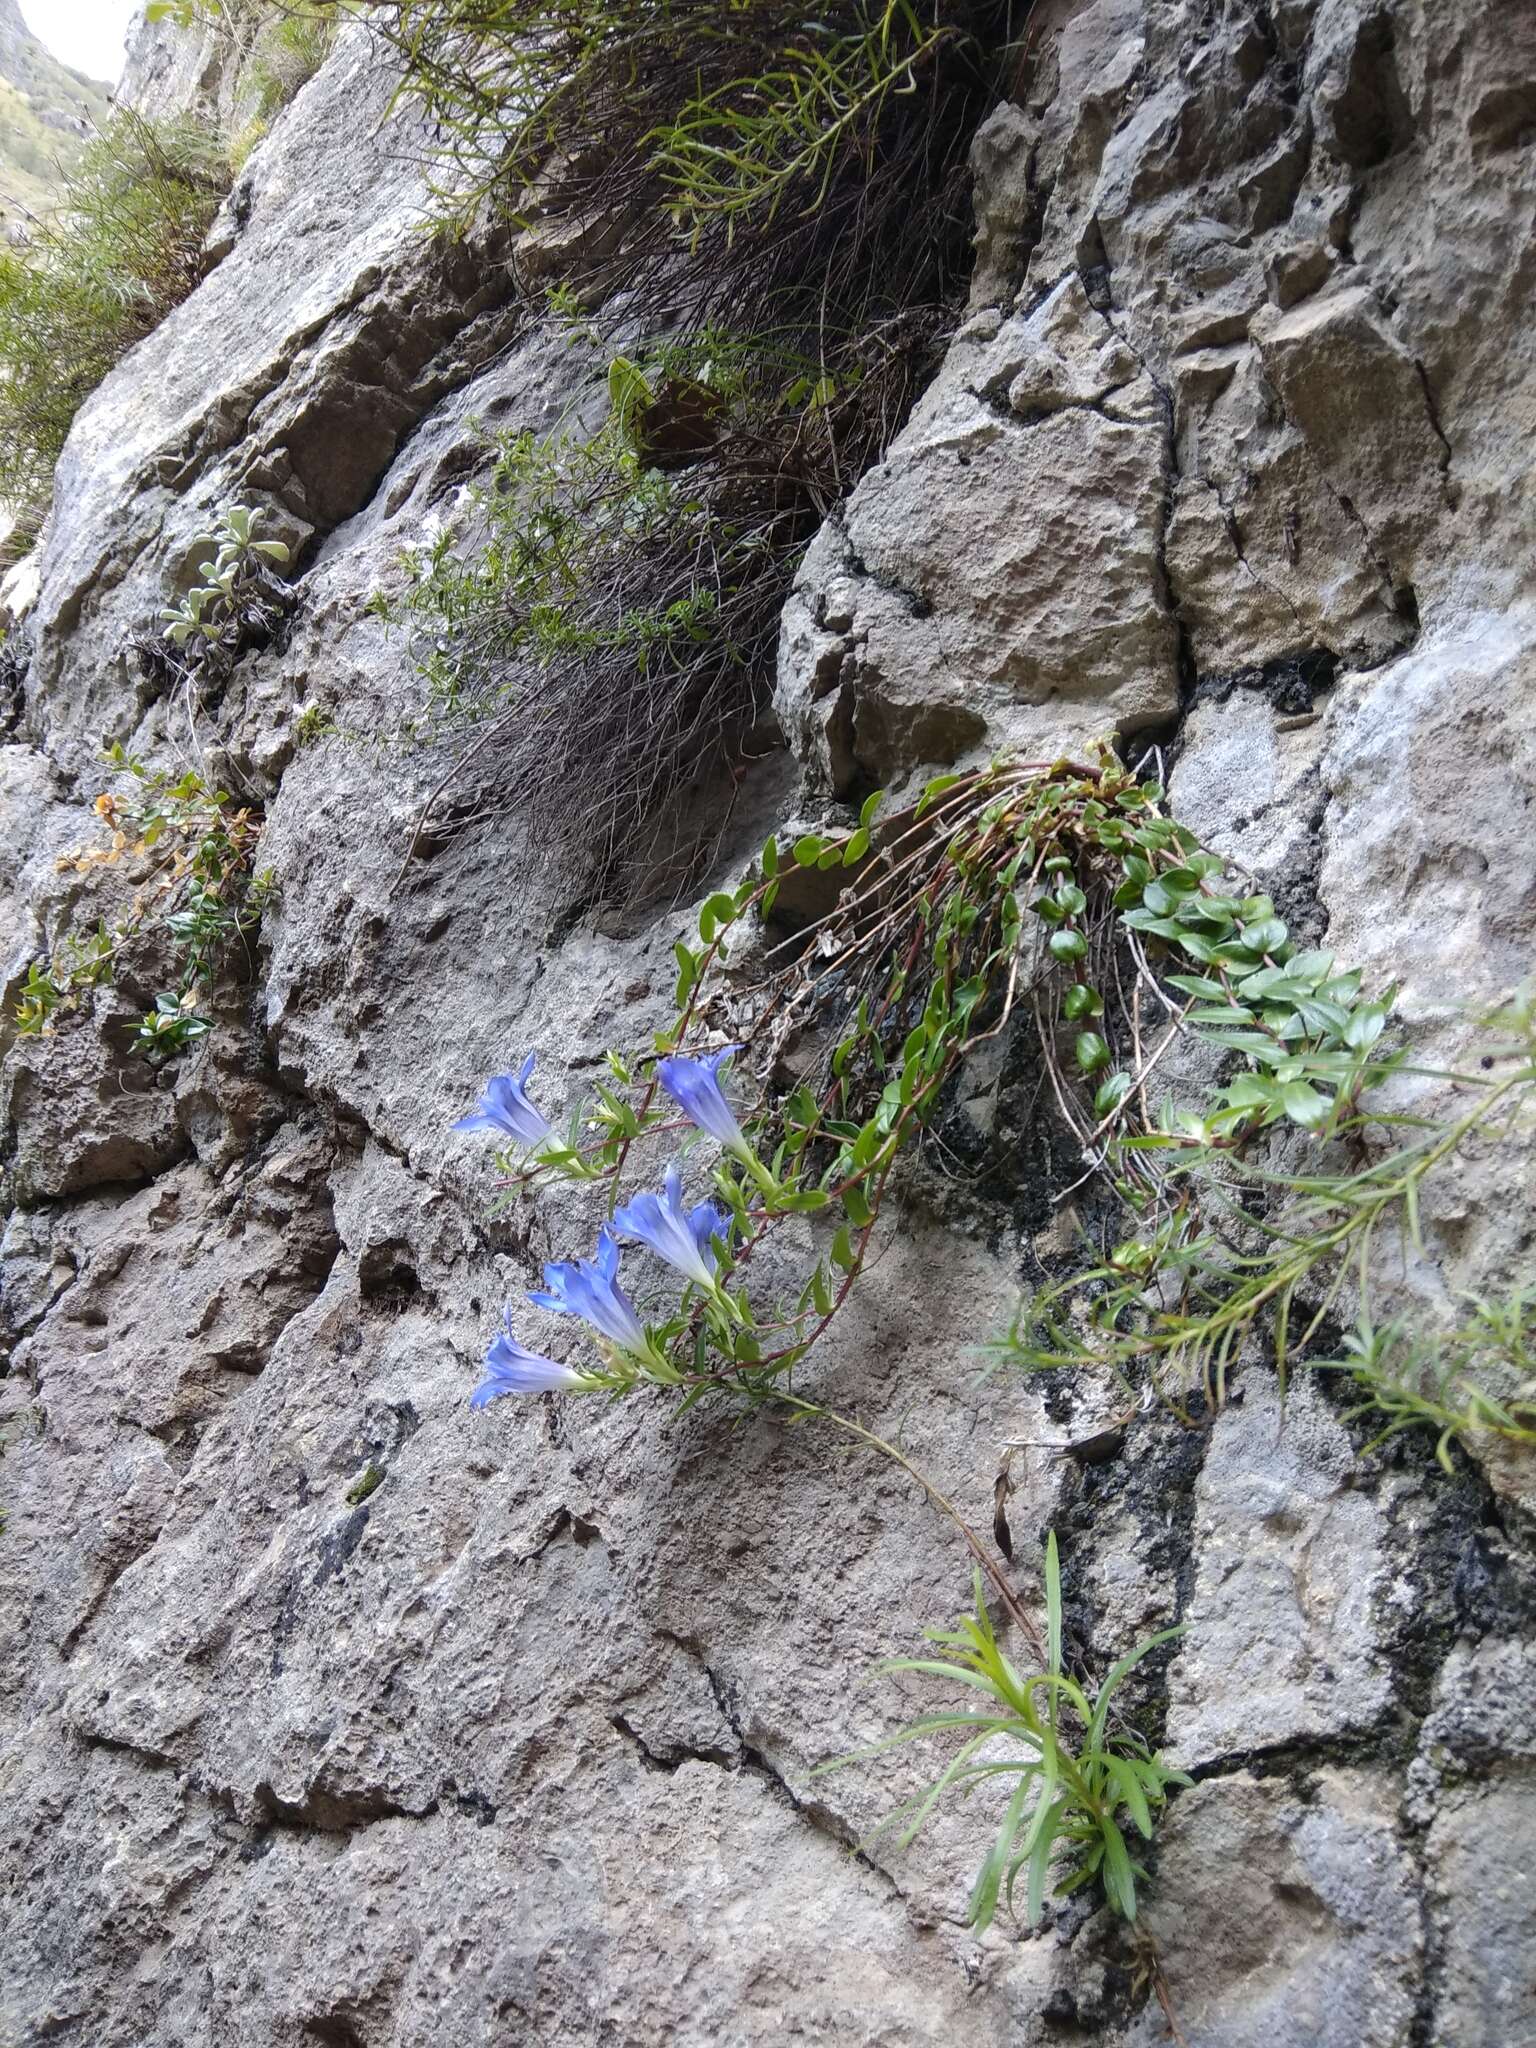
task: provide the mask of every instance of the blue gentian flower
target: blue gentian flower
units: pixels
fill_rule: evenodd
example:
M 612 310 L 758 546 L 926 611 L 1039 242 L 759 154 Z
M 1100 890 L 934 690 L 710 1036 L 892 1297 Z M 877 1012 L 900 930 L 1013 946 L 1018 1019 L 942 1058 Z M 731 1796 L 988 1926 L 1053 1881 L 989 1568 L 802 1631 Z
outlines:
M 735 1043 L 699 1060 L 676 1054 L 659 1060 L 656 1067 L 657 1078 L 691 1123 L 707 1133 L 744 1164 L 770 1198 L 779 1192 L 777 1181 L 752 1150 L 724 1096 L 718 1078 L 718 1068 L 742 1047 Z
M 486 1084 L 477 1109 L 451 1126 L 455 1131 L 496 1130 L 525 1145 L 535 1145 L 551 1135 L 551 1126 L 527 1097 L 526 1087 L 534 1068 L 536 1055 L 530 1052 L 516 1076 L 505 1074 L 494 1077 Z
M 512 1329 L 509 1309 L 503 1313 L 503 1327 L 490 1345 L 485 1362 L 487 1377 L 471 1396 L 470 1407 L 478 1411 L 500 1395 L 540 1393 L 550 1391 L 584 1391 L 599 1383 L 591 1376 L 530 1351 L 519 1342 Z
M 617 1282 L 620 1249 L 608 1225 L 601 1228 L 596 1259 L 547 1264 L 544 1269 L 545 1291 L 529 1293 L 528 1298 L 535 1305 L 582 1318 L 622 1351 L 640 1357 L 649 1357 L 647 1338 L 632 1305 Z
M 687 1211 L 683 1202 L 681 1172 L 675 1163 L 667 1168 L 664 1196 L 644 1191 L 613 1215 L 613 1227 L 624 1236 L 639 1241 L 694 1284 L 706 1289 L 713 1288 L 716 1259 L 710 1239 L 725 1236 L 728 1226 L 724 1212 L 708 1200 Z
M 717 1076 L 719 1067 L 742 1047 L 735 1043 L 699 1060 L 675 1054 L 657 1062 L 657 1078 L 689 1120 L 737 1156 L 746 1156 L 750 1150 L 737 1121 L 724 1096 Z

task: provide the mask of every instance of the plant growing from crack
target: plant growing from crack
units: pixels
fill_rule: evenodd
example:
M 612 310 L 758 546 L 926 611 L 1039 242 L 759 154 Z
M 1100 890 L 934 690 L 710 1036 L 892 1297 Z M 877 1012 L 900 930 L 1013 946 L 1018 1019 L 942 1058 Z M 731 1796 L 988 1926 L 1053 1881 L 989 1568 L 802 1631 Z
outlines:
M 597 867 L 587 883 L 630 901 L 677 899 L 715 850 L 722 820 L 699 812 L 698 790 L 747 773 L 787 589 L 811 534 L 895 438 L 951 331 L 969 282 L 969 143 L 1018 68 L 1024 0 L 950 0 L 926 11 L 903 0 L 842 0 L 813 18 L 776 0 L 687 0 L 659 9 L 642 0 L 409 0 L 368 17 L 402 68 L 401 94 L 428 117 L 443 218 L 460 232 L 490 214 L 516 223 L 529 268 L 551 281 L 551 311 L 573 341 L 603 355 L 613 411 L 598 433 L 502 437 L 468 537 L 426 555 L 407 600 L 435 738 L 466 712 L 482 720 L 428 802 L 474 775 L 443 827 L 509 811 L 530 822 L 529 844 Z M 634 334 L 636 306 L 655 322 L 650 334 Z
M 430 514 L 424 545 L 405 555 L 409 581 L 402 600 L 376 599 L 375 613 L 402 627 L 427 695 L 427 732 L 460 748 L 422 815 L 473 766 L 524 824 L 542 864 L 554 853 L 601 870 L 686 866 L 696 856 L 686 820 L 672 822 L 678 848 L 657 841 L 667 803 L 689 779 L 740 749 L 755 719 L 789 577 L 836 491 L 832 387 L 802 359 L 757 336 L 749 345 L 710 326 L 687 341 L 669 341 L 606 361 L 607 415 L 594 432 L 563 423 L 547 435 L 509 431 L 486 438 L 491 469 L 484 485 L 461 490 L 449 521 Z
M 1284 1389 L 1291 1362 L 1352 1375 L 1364 1398 L 1354 1415 L 1377 1411 L 1387 1423 L 1368 1449 L 1416 1425 L 1436 1430 L 1439 1461 L 1450 1470 L 1450 1445 L 1483 1437 L 1536 1445 L 1536 1320 L 1531 1289 L 1472 1303 L 1461 1327 L 1438 1333 L 1379 1316 L 1376 1257 L 1392 1241 L 1425 1253 L 1420 1217 L 1425 1182 L 1469 1141 L 1529 1138 L 1536 1099 L 1536 1003 L 1522 993 L 1487 1021 L 1493 1034 L 1477 1074 L 1450 1077 L 1474 1099 L 1460 1115 L 1438 1123 L 1361 1101 L 1358 1086 L 1342 1093 L 1309 1133 L 1316 1156 L 1301 1170 L 1229 1144 L 1200 1118 L 1123 1140 L 1139 1161 L 1158 1160 L 1168 1194 L 1146 1234 L 1020 1302 L 1014 1326 L 988 1349 L 996 1360 L 1034 1370 L 1089 1369 L 1111 1376 L 1132 1413 L 1147 1382 L 1181 1406 L 1192 1391 L 1219 1406 L 1230 1367 L 1253 1345 L 1266 1347 Z M 1318 1356 L 1342 1301 L 1352 1296 L 1356 1322 L 1340 1357 Z M 1361 1082 L 1412 1070 L 1400 1053 L 1362 1073 Z M 1382 1131 L 1405 1132 L 1403 1143 L 1380 1151 Z
M 176 604 L 161 610 L 162 639 L 175 653 L 180 679 L 227 675 L 244 647 L 252 641 L 269 639 L 293 600 L 289 587 L 274 577 L 271 565 L 284 566 L 291 557 L 286 543 L 256 537 L 263 518 L 260 509 L 234 505 L 225 508 L 213 532 L 193 544 L 210 552 L 197 563 L 196 579 Z
M 101 919 L 92 933 L 67 935 L 47 960 L 31 963 L 18 1000 L 15 1023 L 21 1036 L 41 1036 L 53 1031 L 61 1014 L 79 1009 L 92 990 L 110 982 L 123 947 L 143 930 L 157 905 L 181 964 L 176 986 L 161 991 L 133 1034 L 133 1049 L 157 1064 L 191 1046 L 212 1028 L 201 1008 L 234 941 L 248 942 L 275 887 L 271 870 L 253 871 L 262 820 L 190 770 L 178 777 L 149 768 L 114 742 L 104 757 L 131 779 L 126 793 L 98 795 L 94 811 L 112 835 L 108 846 L 60 858 L 59 869 L 84 874 L 136 859 L 153 861 L 151 877 L 137 888 L 130 909 L 110 927 Z
M 830 1329 L 862 1277 L 900 1159 L 944 1113 L 964 1060 L 1028 1010 L 1065 1120 L 1077 1131 L 1085 1164 L 1123 1204 L 1134 1230 L 1105 1260 L 1035 1296 L 995 1355 L 1022 1366 L 1069 1366 L 1115 1374 L 1132 1414 L 1150 1392 L 1187 1417 L 1193 1392 L 1217 1404 L 1239 1350 L 1267 1330 L 1280 1372 L 1322 1329 L 1351 1271 L 1368 1303 L 1373 1235 L 1397 1207 L 1417 1226 L 1417 1190 L 1428 1171 L 1536 1086 L 1536 1030 L 1529 1005 L 1509 1012 L 1508 1063 L 1466 1116 L 1368 1164 L 1330 1173 L 1325 1164 L 1371 1124 L 1406 1123 L 1364 1103 L 1407 1059 L 1380 1048 L 1391 996 L 1374 998 L 1324 950 L 1297 948 L 1269 898 L 1228 882 L 1221 861 L 1162 810 L 1162 795 L 1103 749 L 1093 760 L 994 764 L 934 779 L 902 810 L 871 796 L 851 831 L 768 842 L 754 871 L 701 906 L 697 942 L 678 941 L 677 1017 L 646 1051 L 610 1051 L 609 1078 L 559 1132 L 532 1099 L 534 1059 L 493 1080 L 461 1128 L 495 1132 L 510 1199 L 564 1179 L 605 1199 L 595 1257 L 550 1263 L 531 1304 L 585 1323 L 591 1352 L 573 1365 L 526 1347 L 509 1307 L 471 1402 L 478 1409 L 509 1393 L 669 1391 L 682 1410 L 705 1397 L 774 1406 L 791 1421 L 823 1420 L 898 1462 L 956 1527 L 1045 1668 L 1025 1682 L 1002 1659 L 983 1609 L 944 1643 L 998 1707 L 973 1734 L 1016 1736 L 1028 1751 L 1004 1825 L 972 1898 L 975 1919 L 990 1919 L 1001 1888 L 1024 1872 L 1033 1917 L 1055 1844 L 1068 1844 L 1126 1919 L 1135 1919 L 1135 1876 L 1117 1814 L 1146 1834 L 1173 1775 L 1129 1738 L 1106 1736 L 1108 1701 L 1146 1644 L 1090 1699 L 1060 1671 L 1059 1591 L 1050 1592 L 1044 1644 L 999 1564 L 960 1512 L 893 1444 L 796 1389 L 795 1373 Z M 1536 1439 L 1534 1389 L 1450 1409 L 1392 1375 L 1392 1343 L 1376 1336 L 1351 1366 L 1397 1427 L 1429 1419 L 1449 1438 L 1478 1426 Z M 1152 1074 L 1181 1032 L 1215 1048 L 1222 1070 L 1198 1110 L 1150 1104 Z M 775 942 L 771 920 L 786 881 L 811 872 L 845 878 L 832 908 Z M 643 1247 L 674 1276 L 663 1314 L 643 1317 L 621 1281 L 622 1242 Z M 1528 1300 L 1454 1352 L 1530 1363 Z M 684 1140 L 659 1190 L 629 1188 L 637 1163 L 658 1139 Z M 807 1227 L 822 1246 L 797 1290 L 774 1279 Z M 684 1174 L 702 1140 L 710 1143 L 709 1197 L 689 1199 Z M 928 1797 L 993 1772 L 968 1748 Z M 1308 1174 L 1274 1163 L 1311 1146 L 1324 1162 Z M 1065 1746 L 1057 1707 L 1078 1716 L 1083 1740 Z M 750 1090 L 726 1093 L 738 1067 L 755 1076 Z M 1153 1002 L 1164 1018 L 1155 1037 L 1143 1020 Z M 776 1083 L 795 1053 L 801 1077 Z
M 558 1177 L 605 1191 L 611 1223 L 571 1302 L 594 1304 L 593 1287 L 616 1291 L 620 1238 L 647 1244 L 687 1283 L 674 1313 L 643 1330 L 629 1310 L 622 1337 L 596 1323 L 607 1344 L 596 1369 L 576 1368 L 582 1384 L 624 1391 L 644 1379 L 682 1388 L 686 1397 L 772 1398 L 833 1323 L 860 1277 L 898 1159 L 944 1109 L 947 1089 L 968 1055 L 1030 1004 L 1050 1041 L 1042 1004 L 1076 1031 L 1070 1060 L 1086 1109 L 1069 1105 L 1064 1062 L 1051 1068 L 1088 1158 L 1160 1237 L 1124 1260 L 1140 1280 L 1198 1232 L 1200 1213 L 1184 1154 L 1233 1155 L 1277 1123 L 1309 1130 L 1332 1125 L 1388 1066 L 1374 1050 L 1386 1012 L 1325 954 L 1296 951 L 1267 897 L 1230 895 L 1219 886 L 1220 863 L 1158 809 L 1160 797 L 1105 752 L 1094 763 L 1012 764 L 932 780 L 916 802 L 883 818 L 877 793 L 847 834 L 806 834 L 788 851 L 769 840 L 757 870 L 701 907 L 698 946 L 678 942 L 677 1020 L 648 1054 L 610 1053 L 611 1085 L 558 1137 L 527 1096 L 530 1071 L 497 1080 L 477 1117 L 529 1149 L 512 1183 L 527 1191 Z M 1106 998 L 1089 973 L 1115 930 L 1175 947 L 1204 971 L 1166 977 L 1184 998 L 1158 1045 L 1145 1044 L 1134 1004 L 1105 1027 Z M 1237 1061 L 1192 1131 L 1169 1115 L 1148 1153 L 1146 1082 L 1176 1028 L 1202 1032 Z M 711 1205 L 685 1209 L 680 1160 L 669 1173 L 666 1193 L 620 1207 L 622 1185 L 641 1140 L 690 1128 L 715 1141 Z M 754 1275 L 793 1219 L 818 1218 L 830 1239 L 796 1295 L 755 1300 Z M 806 869 L 850 874 L 834 908 L 788 940 L 762 945 L 787 874 Z M 724 1093 L 726 1066 L 746 1065 L 760 1076 L 755 1103 L 738 1111 Z M 792 1089 L 770 1085 L 790 1047 L 824 1047 Z
M 961 1734 L 964 1739 L 939 1775 L 884 1820 L 868 1840 L 898 1827 L 898 1848 L 912 1843 L 939 1801 L 952 1792 L 964 1797 L 994 1780 L 1013 1783 L 997 1834 L 974 1882 L 966 1922 L 983 1932 L 994 1919 L 1000 1899 L 1012 1907 L 1015 1885 L 1024 1877 L 1027 1924 L 1039 1925 L 1053 1863 L 1065 1859 L 1067 1867 L 1055 1889 L 1062 1897 L 1098 1879 L 1113 1910 L 1134 1924 L 1138 1911 L 1136 1880 L 1147 1875 L 1128 1849 L 1125 1822 L 1148 1843 L 1171 1785 L 1190 1785 L 1188 1776 L 1164 1764 L 1135 1731 L 1111 1724 L 1111 1708 L 1122 1682 L 1149 1653 L 1183 1634 L 1178 1627 L 1150 1636 L 1115 1664 L 1091 1697 L 1063 1668 L 1061 1580 L 1055 1531 L 1051 1531 L 1045 1550 L 1046 1639 L 1042 1670 L 1025 1677 L 1004 1653 L 987 1611 L 979 1572 L 974 1575 L 974 1606 L 953 1631 L 924 1631 L 941 1655 L 893 1659 L 876 1668 L 882 1673 L 914 1673 L 983 1695 L 983 1708 L 934 1712 L 881 1740 L 818 1768 L 825 1774 L 934 1736 Z

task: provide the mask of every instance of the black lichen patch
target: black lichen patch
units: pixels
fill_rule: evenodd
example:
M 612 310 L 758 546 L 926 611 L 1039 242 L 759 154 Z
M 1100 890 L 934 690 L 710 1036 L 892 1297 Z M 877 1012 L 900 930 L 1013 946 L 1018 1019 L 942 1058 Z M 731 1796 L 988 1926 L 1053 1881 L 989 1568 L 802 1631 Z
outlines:
M 1453 1450 L 1454 1477 L 1437 1462 L 1433 1430 L 1408 1430 L 1360 1458 L 1354 1482 L 1364 1492 L 1385 1497 L 1386 1542 L 1393 1593 L 1375 1620 L 1394 1674 L 1394 1696 L 1402 1721 L 1402 1748 L 1411 1751 L 1418 1724 L 1430 1709 L 1438 1673 L 1459 1638 L 1526 1637 L 1536 1628 L 1536 1562 L 1518 1530 L 1507 1528 L 1490 1486 L 1463 1451 Z M 1355 1414 L 1360 1394 L 1345 1374 L 1321 1373 L 1315 1382 L 1362 1453 L 1378 1434 L 1382 1418 L 1371 1410 Z
M 1038 1034 L 1027 1019 L 1015 1018 L 996 1080 L 987 1081 L 964 1067 L 949 1086 L 941 1110 L 917 1155 L 905 1164 L 901 1185 L 902 1197 L 952 1228 L 971 1230 L 993 1250 L 1046 1231 L 1058 1221 L 1061 1192 L 1082 1178 L 1081 1145 L 1057 1110 Z M 1096 1183 L 1083 1188 L 1076 1200 L 1078 1209 L 1115 1206 Z
M 1264 663 L 1200 676 L 1196 686 L 1196 701 L 1227 702 L 1237 689 L 1260 692 L 1267 696 L 1277 717 L 1299 716 L 1313 711 L 1317 693 L 1333 688 L 1338 666 L 1336 654 L 1325 648 L 1313 648 L 1276 657 Z

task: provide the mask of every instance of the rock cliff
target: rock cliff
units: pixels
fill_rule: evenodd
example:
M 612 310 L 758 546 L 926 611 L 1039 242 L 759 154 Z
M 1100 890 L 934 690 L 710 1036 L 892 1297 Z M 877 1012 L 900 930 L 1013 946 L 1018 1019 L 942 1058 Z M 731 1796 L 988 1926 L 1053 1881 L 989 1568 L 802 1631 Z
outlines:
M 15 0 L 0 0 L 0 177 L 0 235 L 26 235 L 31 222 L 48 211 L 94 125 L 106 117 L 110 97 L 108 88 L 59 63 L 31 32 Z
M 131 959 L 84 1026 L 9 1044 L 0 1085 L 7 1173 L 0 1634 L 0 2044 L 412 2048 L 417 2044 L 1153 2044 L 1167 2023 L 1109 1913 L 1073 1902 L 1038 1937 L 962 1924 L 979 1826 L 958 1806 L 904 1852 L 855 1846 L 919 1777 L 910 1761 L 813 1779 L 812 1768 L 890 1726 L 880 1692 L 852 1680 L 964 1603 L 965 1559 L 899 1472 L 807 1431 L 630 1401 L 466 1405 L 493 1316 L 552 1250 L 546 1216 L 488 1221 L 491 1169 L 450 1127 L 483 1077 L 539 1046 L 552 1100 L 573 1102 L 613 1040 L 639 1041 L 666 1018 L 682 909 L 644 916 L 579 902 L 504 816 L 403 857 L 436 769 L 400 739 L 418 687 L 370 600 L 476 461 L 475 420 L 544 427 L 586 394 L 578 357 L 515 293 L 502 246 L 424 235 L 424 154 L 382 58 L 354 25 L 242 170 L 204 283 L 102 384 L 74 425 L 41 554 L 11 576 L 0 871 L 8 1013 L 24 968 L 76 915 L 104 735 L 259 800 L 277 889 L 255 958 L 200 1050 L 157 1074 L 125 1048 L 153 982 Z M 1536 517 L 1526 479 L 1536 400 L 1536 14 L 1502 0 L 1041 0 L 1020 91 L 977 136 L 975 285 L 940 372 L 888 454 L 814 540 L 785 613 L 774 702 L 784 741 L 747 773 L 710 882 L 732 876 L 775 822 L 1008 747 L 1046 758 L 1111 729 L 1159 755 L 1179 813 L 1374 984 L 1400 983 L 1399 1019 L 1429 1062 L 1463 1055 L 1475 1015 L 1528 971 L 1536 922 Z M 1021 1048 L 974 1076 L 967 1114 L 1007 1171 L 976 1186 L 920 1164 L 877 1272 L 814 1370 L 986 1523 L 1000 1446 L 1014 1438 L 1019 1588 L 1046 1527 L 1060 1532 L 1075 1648 L 1101 1669 L 1154 1627 L 1189 1625 L 1166 1671 L 1165 1747 L 1193 1778 L 1161 1828 L 1145 1916 L 1191 2048 L 1511 2048 L 1536 2042 L 1536 1478 L 1516 1456 L 1440 1469 L 1428 1435 L 1373 1455 L 1323 1383 L 1249 1368 L 1206 1429 L 1152 1413 L 1100 1464 L 1056 1455 L 1100 1413 L 1096 1389 L 978 1374 L 974 1357 L 1061 1233 L 1062 1152 Z M 131 653 L 197 535 L 233 500 L 262 504 L 299 565 L 294 617 L 203 706 L 147 682 Z M 1431 1209 L 1420 1289 L 1440 1298 L 1529 1272 L 1535 1212 L 1515 1154 L 1464 1160 Z M 141 30 L 128 84 L 162 106 L 218 85 L 167 29 Z

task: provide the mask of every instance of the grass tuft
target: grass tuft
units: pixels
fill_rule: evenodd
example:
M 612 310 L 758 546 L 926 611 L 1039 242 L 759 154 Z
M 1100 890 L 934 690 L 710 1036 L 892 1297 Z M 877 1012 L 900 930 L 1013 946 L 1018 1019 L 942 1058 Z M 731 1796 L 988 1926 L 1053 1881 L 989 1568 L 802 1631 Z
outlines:
M 79 407 L 119 359 L 193 289 L 203 273 L 203 241 L 226 186 L 225 167 L 217 144 L 195 123 L 155 124 L 134 113 L 119 114 L 85 152 L 56 216 L 23 248 L 0 247 L 0 499 L 14 511 L 23 536 L 34 533 L 46 509 L 54 467 Z

